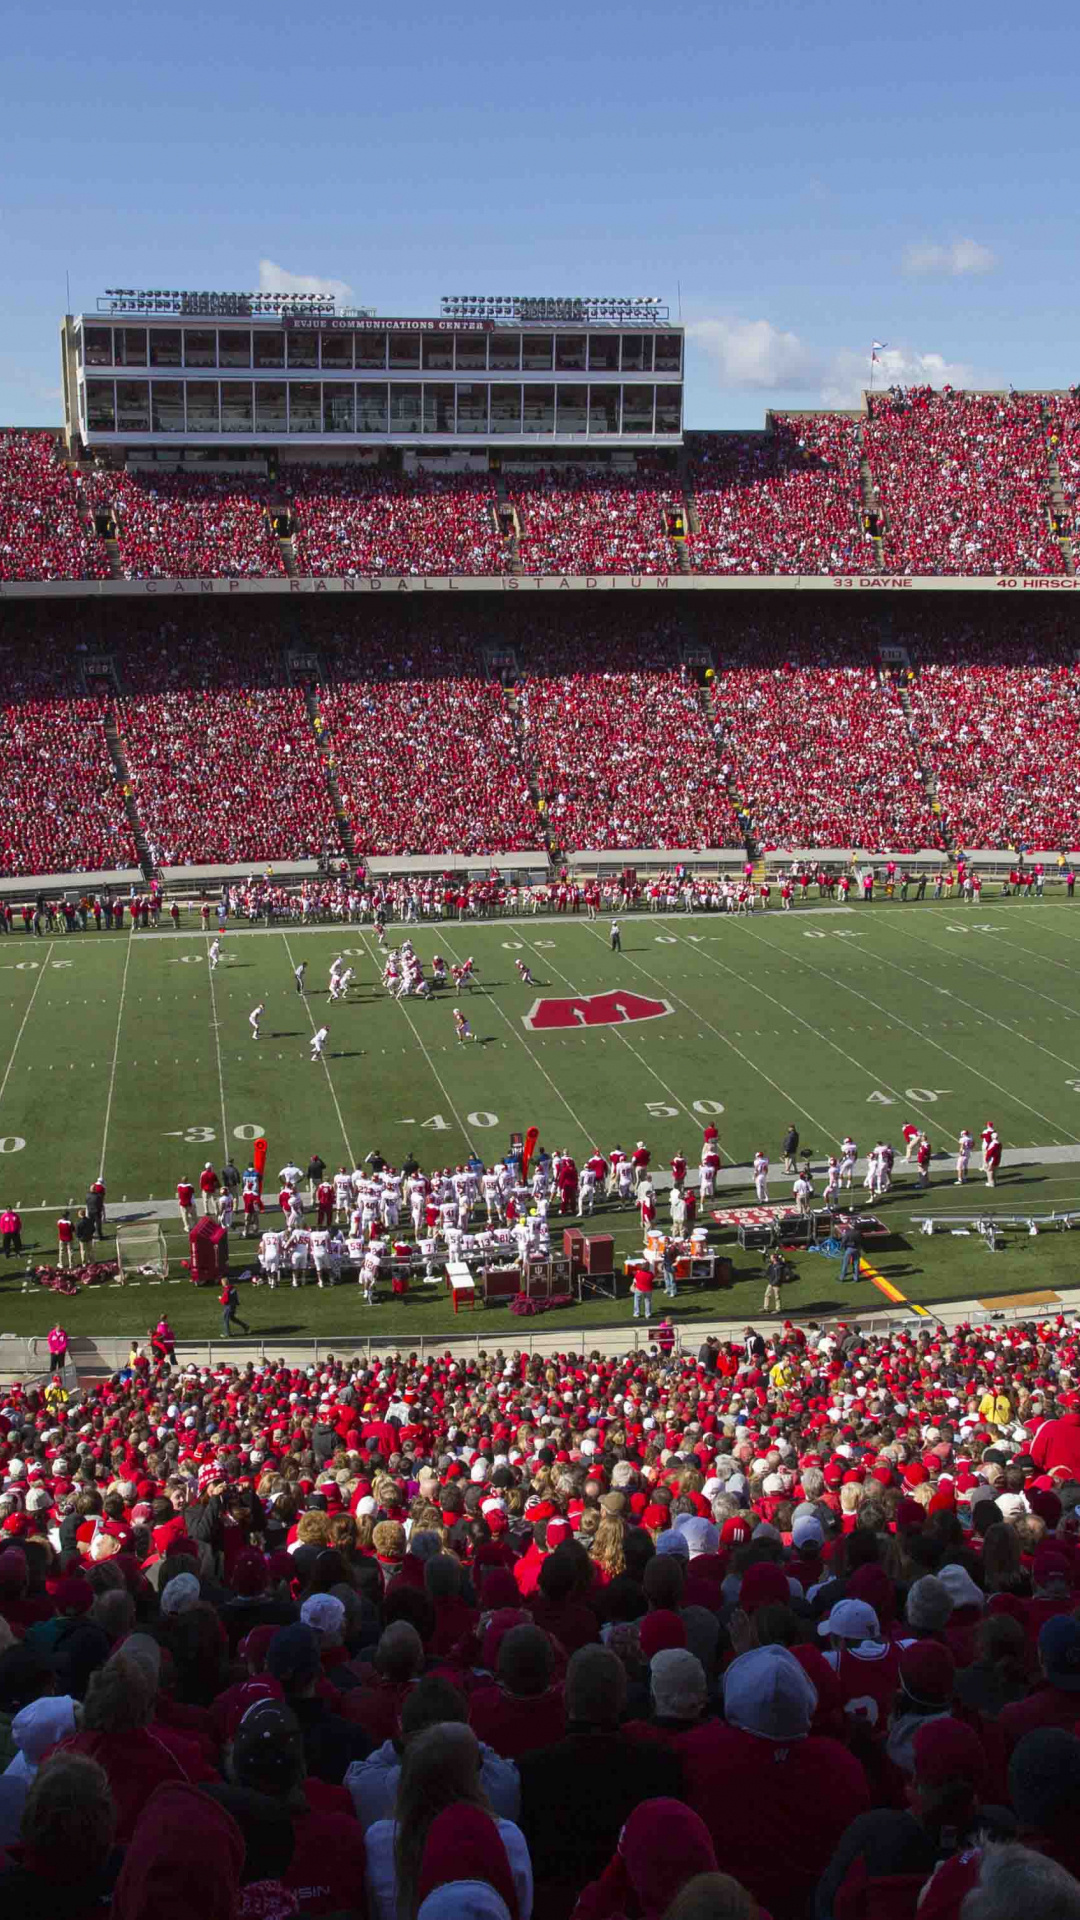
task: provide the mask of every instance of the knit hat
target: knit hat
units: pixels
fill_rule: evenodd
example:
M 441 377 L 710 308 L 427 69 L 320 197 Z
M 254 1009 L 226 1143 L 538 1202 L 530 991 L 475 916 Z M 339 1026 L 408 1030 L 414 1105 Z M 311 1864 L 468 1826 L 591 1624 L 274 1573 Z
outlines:
M 987 1767 L 982 1744 L 973 1728 L 947 1715 L 927 1720 L 915 1732 L 913 1744 L 915 1779 L 921 1787 L 942 1788 L 954 1782 L 965 1782 L 979 1793 L 986 1787 Z
M 971 1578 L 966 1569 L 957 1563 L 949 1563 L 940 1569 L 937 1577 L 951 1598 L 954 1608 L 975 1607 L 982 1609 L 985 1603 L 985 1596 L 982 1591 Z
M 700 1660 L 684 1647 L 671 1646 L 655 1653 L 650 1662 L 650 1685 L 657 1714 L 662 1718 L 692 1719 L 701 1713 L 706 1703 L 707 1687 L 705 1672 Z
M 1072 1692 L 1080 1692 L 1080 1622 L 1070 1615 L 1057 1615 L 1046 1621 L 1039 1632 L 1038 1644 L 1040 1657 L 1048 1679 L 1057 1688 Z
M 197 1577 L 190 1573 L 182 1573 L 171 1579 L 165 1587 L 160 1600 L 160 1611 L 166 1615 L 178 1615 L 186 1612 L 196 1605 L 200 1597 L 200 1584 Z
M 952 1613 L 954 1604 L 951 1594 L 940 1578 L 933 1575 L 926 1575 L 913 1583 L 908 1593 L 906 1607 L 906 1617 L 909 1624 L 917 1630 L 936 1631 L 944 1627 Z
M 787 1576 L 780 1567 L 768 1562 L 758 1562 L 748 1568 L 742 1580 L 739 1592 L 739 1605 L 750 1615 L 764 1604 L 790 1604 L 791 1594 Z
M 320 1662 L 317 1638 L 310 1626 L 298 1622 L 280 1629 L 275 1634 L 266 1653 L 265 1670 L 284 1683 L 290 1678 L 300 1687 L 316 1678 L 320 1668 Z
M 806 1736 L 817 1705 L 817 1692 L 804 1670 L 789 1650 L 776 1644 L 750 1650 L 732 1661 L 723 1678 L 723 1703 L 728 1724 L 766 1738 L 784 1740 Z
M 1008 1765 L 1008 1797 L 1022 1828 L 1035 1829 L 1047 1834 L 1067 1820 L 1071 1830 L 1080 1796 L 1080 1738 L 1062 1728 L 1037 1728 L 1023 1736 L 1014 1749 Z
M 919 1641 L 906 1648 L 901 1655 L 899 1673 L 901 1687 L 914 1706 L 928 1709 L 945 1707 L 952 1696 L 955 1673 L 955 1665 L 952 1655 L 946 1647 L 937 1642 Z
M 345 1608 L 341 1600 L 329 1593 L 320 1593 L 310 1596 L 303 1604 L 300 1617 L 303 1624 L 322 1634 L 332 1634 L 342 1631 L 345 1619 Z
M 657 1609 L 644 1617 L 639 1624 L 639 1639 L 643 1657 L 648 1660 L 665 1649 L 686 1649 L 686 1629 L 678 1613 L 668 1609 Z
M 601 1883 L 602 1887 L 618 1864 L 623 1868 L 634 1898 L 620 1901 L 620 1910 L 640 1911 L 644 1920 L 658 1920 L 667 1910 L 676 1887 L 698 1874 L 716 1871 L 717 1862 L 712 1839 L 702 1819 L 681 1801 L 661 1798 L 641 1802 L 631 1814 L 620 1836 L 617 1855 Z M 677 1877 L 673 1879 L 672 1862 L 678 1862 Z
M 443 1920 L 443 1916 L 460 1916 L 462 1920 L 519 1920 L 519 1900 L 506 1848 L 495 1820 L 481 1808 L 459 1803 L 438 1813 L 428 1832 L 417 1887 L 420 1914 L 424 1920 Z

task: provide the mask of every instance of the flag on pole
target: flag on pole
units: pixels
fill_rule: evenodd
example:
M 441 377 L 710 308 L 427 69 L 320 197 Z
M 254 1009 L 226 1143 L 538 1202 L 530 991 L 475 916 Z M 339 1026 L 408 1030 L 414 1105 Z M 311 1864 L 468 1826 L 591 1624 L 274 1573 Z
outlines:
M 872 363 L 878 361 L 879 357 L 879 353 L 887 348 L 888 343 L 872 340 L 872 346 L 871 359 Z

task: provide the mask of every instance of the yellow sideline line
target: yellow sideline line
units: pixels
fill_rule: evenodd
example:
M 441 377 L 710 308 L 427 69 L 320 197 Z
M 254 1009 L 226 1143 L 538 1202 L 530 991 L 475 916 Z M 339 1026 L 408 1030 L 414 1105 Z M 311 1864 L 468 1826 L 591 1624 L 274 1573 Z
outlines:
M 918 1317 L 932 1317 L 926 1308 L 919 1304 L 909 1301 L 903 1293 L 884 1277 L 864 1259 L 860 1259 L 859 1264 L 860 1277 L 869 1279 L 885 1297 L 895 1304 L 905 1304 Z

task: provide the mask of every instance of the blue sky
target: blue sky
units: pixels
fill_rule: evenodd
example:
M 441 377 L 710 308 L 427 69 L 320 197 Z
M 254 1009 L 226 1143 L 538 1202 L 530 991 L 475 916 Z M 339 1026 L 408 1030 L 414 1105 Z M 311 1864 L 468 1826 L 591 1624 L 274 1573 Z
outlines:
M 861 4 L 774 0 L 670 10 L 625 4 L 471 5 L 341 6 L 158 4 L 24 11 L 4 48 L 0 168 L 0 424 L 59 421 L 57 328 L 69 273 L 73 307 L 90 306 L 106 285 L 253 288 L 266 261 L 290 274 L 337 279 L 385 315 L 435 312 L 442 291 L 664 294 L 689 326 L 686 421 L 691 426 L 761 426 L 768 405 L 856 404 L 873 337 L 888 342 L 887 374 L 973 384 L 1059 387 L 1080 379 L 1076 198 L 1080 129 L 1073 98 L 1080 29 L 1068 12 L 1044 19 L 993 0 L 976 12 L 914 0 L 899 15 Z

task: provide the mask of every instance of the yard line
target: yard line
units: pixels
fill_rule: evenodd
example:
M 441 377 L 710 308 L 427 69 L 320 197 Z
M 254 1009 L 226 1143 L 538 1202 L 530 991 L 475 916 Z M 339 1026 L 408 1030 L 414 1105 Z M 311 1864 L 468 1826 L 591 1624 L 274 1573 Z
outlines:
M 950 958 L 958 958 L 964 966 L 988 973 L 1000 980 L 1001 974 L 999 970 L 971 958 L 968 947 L 959 949 L 943 948 L 919 935 L 908 932 L 907 937 L 928 948 Z M 1075 1016 L 1080 1014 L 1080 1008 L 1069 1006 L 1031 986 L 1029 982 L 1024 981 L 1024 993 L 1039 998 L 1062 1011 Z M 1036 951 L 1017 946 L 993 932 L 983 936 L 999 940 L 1011 951 L 1025 953 L 1037 959 L 1045 958 Z M 1051 964 L 1066 966 L 1069 971 L 1075 973 L 1075 969 L 1065 963 L 1051 962 Z
M 41 984 L 47 970 L 50 956 L 55 946 L 55 941 L 50 941 L 39 971 L 39 976 L 25 1010 L 0 1087 L 0 1103 L 2 1101 L 20 1043 Z
M 130 960 L 134 936 L 134 928 L 129 932 L 127 949 L 122 977 L 112 1060 L 111 1065 L 102 1143 L 99 1178 L 104 1179 L 107 1143 L 110 1124 L 117 1068 L 121 1028 Z
M 404 1016 L 443 1096 L 447 1102 L 470 1151 L 475 1154 L 477 1150 L 467 1130 L 455 1104 L 433 1061 L 425 1044 L 403 1001 L 398 1001 L 395 996 L 395 1002 Z M 377 954 L 367 946 L 366 937 L 363 942 L 366 952 L 370 953 L 378 976 L 378 961 Z
M 621 957 L 659 988 L 662 994 L 676 1002 L 699 1021 L 789 1104 L 823 1134 L 837 1144 L 841 1144 L 838 1137 L 798 1102 L 786 1089 L 781 1086 L 702 1013 L 674 992 L 670 985 L 624 953 Z M 602 934 L 596 933 L 596 937 L 602 946 L 606 944 Z M 594 930 L 590 924 L 587 929 L 591 934 Z
M 792 1008 L 788 1007 L 744 975 L 708 953 L 703 953 L 703 957 L 738 981 L 741 986 L 747 986 L 781 1009 L 787 1017 L 796 1020 L 820 1041 L 837 1053 L 860 1072 L 872 1079 L 880 1090 L 892 1094 L 897 1100 L 906 1099 L 887 1081 L 875 1077 L 876 1072 L 855 1059 L 851 1052 L 831 1039 Z M 926 1110 L 915 1102 L 906 1101 L 912 1109 L 927 1117 Z M 682 936 L 682 944 L 689 944 Z M 857 1031 L 852 1025 L 848 1030 Z
M 1022 946 L 1011 940 L 1007 940 L 995 930 L 988 936 L 999 940 L 1011 950 L 1025 953 L 1045 963 L 1074 974 L 1075 970 L 1074 963 L 1058 960 L 1045 953 Z M 1071 942 L 1075 942 L 1075 936 L 1060 933 L 1051 925 L 1048 930 L 1053 937 L 1064 938 Z M 1075 1012 L 1074 1008 L 1068 1010 Z
M 883 1006 L 853 986 L 849 978 L 845 978 L 843 989 L 846 994 L 862 1001 L 949 1059 L 962 1070 L 985 1082 L 1010 1101 L 1044 1121 L 1055 1132 L 1061 1132 L 1060 1125 L 1022 1099 L 1018 1095 L 960 1057 L 934 1039 L 924 1030 L 903 1019 L 898 1013 Z M 810 971 L 835 985 L 835 976 L 807 961 L 800 962 Z M 748 936 L 775 953 L 784 951 L 770 941 L 753 934 Z M 1072 1144 L 1066 1135 L 1062 1144 Z
M 1058 1064 L 1064 1064 L 1074 1072 L 1080 1071 L 1074 1062 L 1069 1061 L 1055 1051 L 1024 1034 L 1020 1028 L 991 1014 L 983 1007 L 967 1000 L 952 989 L 941 988 L 935 983 L 918 974 L 912 969 L 890 959 L 884 954 L 875 953 L 875 959 L 901 972 L 933 992 L 946 995 L 960 1005 L 1017 1038 L 1024 1044 L 1043 1052 Z
M 645 1069 L 684 1113 L 695 1128 L 699 1123 L 699 1119 L 632 1044 L 623 1032 L 621 1023 L 612 1025 L 612 1030 Z M 540 951 L 525 935 L 524 929 L 518 922 L 513 929 L 522 935 L 527 945 L 537 952 L 541 962 L 558 974 L 577 996 L 580 991 L 575 984 L 551 959 L 549 953 Z M 579 923 L 588 926 L 589 922 Z
M 594 1137 L 584 1126 L 583 1122 L 554 1079 L 548 1072 L 526 1041 L 493 993 L 487 993 L 488 1004 L 494 1005 L 529 1058 L 538 1069 L 570 1116 L 587 1145 L 591 1145 Z M 440 935 L 441 942 L 460 963 L 460 958 L 443 931 Z
M 227 1155 L 228 1136 L 222 1058 L 220 1040 L 220 1032 L 214 982 L 214 968 L 209 962 L 209 953 L 210 937 L 209 932 L 206 937 L 208 956 L 208 967 L 213 1024 L 216 1047 L 222 1127 L 222 1137 Z
M 328 1086 L 337 1116 L 343 1140 L 347 1150 L 350 1165 L 355 1165 L 356 1161 L 346 1129 L 343 1116 L 333 1084 L 328 1062 L 323 1054 L 321 1062 L 325 1072 Z M 279 930 L 285 946 L 290 966 L 295 974 L 295 963 L 288 939 L 283 930 Z M 318 1031 L 306 994 L 302 994 L 302 999 L 308 1013 L 313 1035 Z

